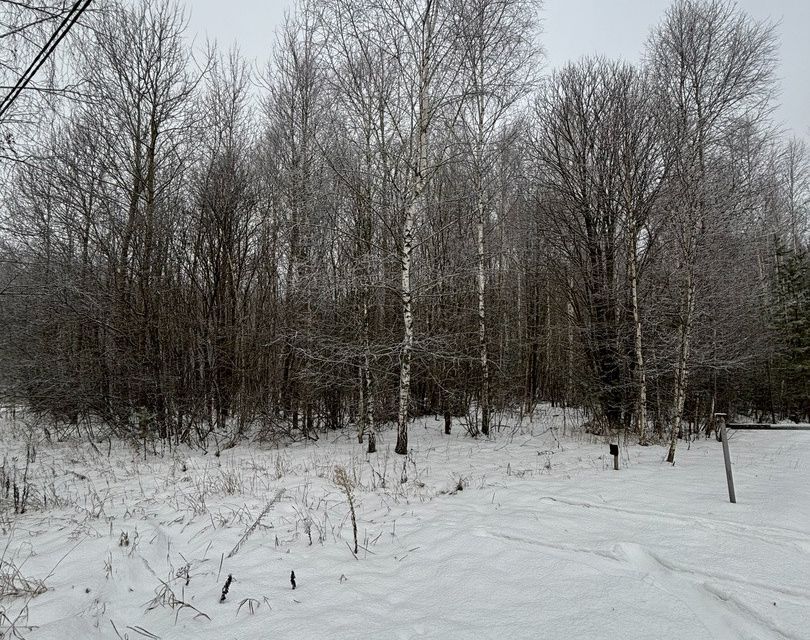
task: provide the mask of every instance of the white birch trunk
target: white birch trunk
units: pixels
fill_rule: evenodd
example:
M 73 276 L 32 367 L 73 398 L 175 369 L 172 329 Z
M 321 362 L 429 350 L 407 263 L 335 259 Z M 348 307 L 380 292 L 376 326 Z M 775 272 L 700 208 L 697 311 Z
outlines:
M 489 435 L 489 372 L 488 353 L 486 335 L 485 276 L 485 245 L 484 236 L 485 228 L 483 195 L 479 188 L 477 227 L 477 251 L 478 255 L 477 276 L 478 315 L 479 352 L 482 376 L 480 394 L 481 428 L 484 435 Z
M 400 258 L 401 264 L 401 297 L 404 328 L 404 333 L 400 356 L 399 404 L 397 441 L 395 449 L 396 454 L 407 455 L 408 439 L 407 426 L 409 415 L 409 408 L 411 373 L 411 357 L 413 341 L 413 326 L 411 280 L 411 256 L 413 244 L 413 226 L 419 199 L 417 195 L 407 207 L 403 227 L 403 238 Z
M 687 274 L 687 280 L 684 292 L 685 298 L 682 303 L 682 317 L 679 332 L 679 352 L 676 367 L 674 414 L 667 461 L 674 464 L 677 439 L 682 424 L 689 370 L 688 366 L 695 301 L 695 285 L 691 270 Z
M 573 390 L 574 384 L 573 380 L 574 372 L 574 330 L 575 322 L 573 300 L 572 301 L 574 281 L 570 275 L 568 278 L 568 286 L 566 310 L 567 324 L 567 365 L 566 388 L 566 404 L 570 404 L 573 394 Z
M 408 438 L 407 427 L 409 415 L 409 409 L 411 374 L 411 358 L 413 342 L 413 325 L 411 279 L 411 259 L 413 247 L 413 231 L 426 184 L 428 153 L 428 137 L 430 122 L 429 92 L 431 76 L 431 58 L 433 53 L 438 4 L 437 0 L 427 1 L 421 21 L 418 97 L 418 109 L 415 148 L 416 163 L 413 171 L 411 192 L 406 208 L 403 223 L 403 232 L 400 256 L 401 264 L 401 295 L 404 333 L 400 356 L 399 402 L 397 440 L 394 453 L 406 456 L 408 448 Z
M 363 304 L 364 359 L 362 373 L 363 378 L 361 388 L 363 390 L 364 404 L 364 414 L 362 421 L 368 434 L 368 453 L 372 453 L 376 452 L 376 435 L 374 417 L 374 407 L 375 401 L 373 391 L 371 371 L 371 359 L 369 333 L 368 302 L 368 297 L 366 293 Z
M 639 435 L 639 441 L 642 445 L 647 443 L 647 428 L 646 423 L 647 401 L 646 374 L 643 354 L 642 327 L 638 298 L 638 272 L 637 239 L 635 224 L 632 224 L 628 234 L 628 277 L 630 286 L 631 302 L 634 325 L 634 340 L 637 392 L 636 415 L 637 428 Z
M 359 390 L 359 406 L 357 424 L 357 435 L 358 443 L 362 443 L 364 439 L 366 417 L 365 406 L 365 395 L 364 391 L 365 387 L 365 381 L 364 368 L 361 366 L 359 370 L 360 385 Z

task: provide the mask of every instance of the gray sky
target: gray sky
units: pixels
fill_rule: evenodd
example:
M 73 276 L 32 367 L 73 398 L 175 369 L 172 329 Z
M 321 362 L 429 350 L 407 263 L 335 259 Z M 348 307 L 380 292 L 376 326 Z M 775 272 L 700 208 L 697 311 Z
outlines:
M 547 69 L 557 67 L 569 60 L 590 54 L 602 54 L 610 57 L 638 61 L 650 28 L 661 20 L 670 0 L 544 0 L 542 42 L 547 54 Z M 781 93 L 778 99 L 781 104 L 774 117 L 799 136 L 810 137 L 810 0 L 737 0 L 739 6 L 756 19 L 770 18 L 781 22 L 777 28 L 781 42 L 781 63 L 779 69 Z M 274 30 L 282 22 L 285 10 L 292 5 L 291 0 L 228 0 L 225 4 L 220 0 L 189 0 L 187 4 L 191 12 L 189 31 L 202 41 L 207 37 L 215 39 L 225 48 L 236 42 L 245 56 L 263 64 L 269 57 L 274 38 Z

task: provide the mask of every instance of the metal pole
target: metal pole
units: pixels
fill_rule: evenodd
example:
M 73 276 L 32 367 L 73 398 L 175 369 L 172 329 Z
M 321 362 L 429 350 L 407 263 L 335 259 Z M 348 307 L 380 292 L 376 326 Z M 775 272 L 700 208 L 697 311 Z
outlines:
M 719 419 L 726 473 L 728 488 L 730 503 L 736 503 L 736 498 L 733 480 L 728 441 L 726 426 L 726 413 L 716 413 L 715 416 Z

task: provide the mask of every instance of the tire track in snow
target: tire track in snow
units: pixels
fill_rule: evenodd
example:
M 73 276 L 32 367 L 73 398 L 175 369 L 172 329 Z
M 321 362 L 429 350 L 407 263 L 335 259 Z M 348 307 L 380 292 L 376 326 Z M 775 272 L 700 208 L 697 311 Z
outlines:
M 656 561 L 670 571 L 733 584 L 739 586 L 755 588 L 770 592 L 775 592 L 783 596 L 800 600 L 799 604 L 810 606 L 810 591 L 792 586 L 781 586 L 756 580 L 752 580 L 736 574 L 720 571 L 708 571 L 666 560 L 654 555 Z M 532 538 L 510 534 L 486 532 L 483 536 L 501 539 L 512 542 L 518 542 L 548 549 L 581 555 L 585 554 L 613 560 L 621 560 L 611 550 L 601 549 L 591 549 L 571 544 L 543 541 Z
M 615 573 L 618 568 L 621 572 L 642 575 L 645 582 L 674 597 L 690 610 L 713 638 L 728 638 L 730 629 L 734 630 L 736 638 L 791 640 L 803 639 L 782 628 L 773 620 L 760 614 L 720 587 L 699 579 L 703 577 L 734 583 L 738 586 L 750 586 L 795 596 L 810 602 L 810 593 L 794 591 L 726 575 L 697 571 L 679 566 L 662 559 L 636 543 L 619 543 L 608 549 L 591 549 L 571 544 L 550 542 L 524 536 L 489 531 L 480 528 L 472 532 L 474 536 L 524 544 L 547 549 L 555 558 L 585 565 L 604 573 Z M 722 603 L 718 612 L 717 603 Z M 768 635 L 763 637 L 763 629 Z
M 766 591 L 778 593 L 782 596 L 803 600 L 803 604 L 810 604 L 810 592 L 800 588 L 792 586 L 785 587 L 757 580 L 752 580 L 736 574 L 722 571 L 708 571 L 666 560 L 655 554 L 646 552 L 669 571 L 695 576 L 697 578 L 708 578 L 741 586 L 752 587 Z
M 801 640 L 801 638 L 782 628 L 769 618 L 755 611 L 730 594 L 708 583 L 693 580 L 688 576 L 698 576 L 693 572 L 685 572 L 664 561 L 640 545 L 631 543 L 618 543 L 613 549 L 616 559 L 627 562 L 638 571 L 650 577 L 654 585 L 678 599 L 690 609 L 707 629 L 717 638 L 726 638 L 729 626 L 733 626 L 738 633 L 751 635 L 739 635 L 738 637 L 762 638 L 761 633 L 763 629 L 773 637 L 783 640 Z M 724 604 L 719 612 L 710 603 L 719 601 Z
M 732 594 L 710 583 L 706 583 L 702 586 L 710 593 L 711 593 L 721 600 L 730 603 L 745 614 L 756 620 L 763 626 L 770 629 L 780 637 L 786 638 L 790 640 L 802 640 L 802 638 L 791 633 L 783 629 L 773 620 L 768 616 L 763 615 L 744 603 L 738 598 Z
M 605 505 L 550 496 L 541 496 L 539 502 L 550 502 L 566 506 L 588 508 L 621 513 L 646 518 L 657 518 L 661 520 L 675 521 L 680 524 L 686 521 L 700 526 L 713 532 L 723 530 L 727 533 L 750 538 L 757 541 L 784 546 L 810 554 L 810 535 L 797 530 L 765 526 L 753 526 L 721 520 L 690 515 L 673 514 L 651 510 L 632 509 L 610 505 Z

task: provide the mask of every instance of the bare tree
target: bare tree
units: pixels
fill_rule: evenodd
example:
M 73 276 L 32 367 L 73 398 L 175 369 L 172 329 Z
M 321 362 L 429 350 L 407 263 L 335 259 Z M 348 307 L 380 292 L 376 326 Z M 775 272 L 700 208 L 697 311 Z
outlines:
M 490 368 L 488 350 L 486 299 L 487 256 L 485 239 L 495 193 L 497 154 L 505 146 L 493 144 L 511 111 L 534 86 L 539 53 L 535 38 L 537 30 L 536 2 L 529 0 L 475 0 L 470 2 L 458 2 L 453 8 L 453 12 L 460 71 L 458 79 L 462 93 L 457 122 L 458 133 L 471 168 L 471 192 L 468 198 L 476 228 L 478 337 L 481 374 L 479 401 L 481 413 L 481 431 L 488 436 L 490 427 Z
M 379 14 L 379 31 L 374 35 L 385 46 L 385 55 L 396 64 L 396 83 L 391 87 L 384 103 L 384 118 L 389 121 L 399 146 L 398 167 L 389 166 L 398 173 L 391 205 L 401 215 L 400 232 L 397 241 L 400 266 L 400 290 L 403 337 L 399 352 L 399 381 L 396 454 L 405 455 L 408 450 L 407 428 L 410 410 L 411 366 L 414 338 L 412 263 L 415 238 L 415 228 L 424 212 L 424 198 L 432 170 L 429 145 L 438 110 L 446 104 L 446 97 L 452 85 L 445 76 L 452 71 L 446 64 L 452 43 L 447 2 L 443 0 L 387 0 L 373 5 L 373 10 Z
M 680 264 L 681 294 L 679 304 L 679 334 L 675 375 L 673 420 L 668 461 L 674 463 L 676 441 L 682 420 L 687 390 L 692 332 L 696 305 L 697 256 L 704 249 L 703 236 L 707 216 L 729 207 L 717 193 L 713 193 L 707 165 L 726 128 L 742 117 L 757 118 L 766 113 L 773 88 L 776 43 L 774 27 L 768 23 L 754 21 L 727 0 L 680 0 L 667 10 L 664 20 L 654 31 L 648 44 L 648 59 L 657 84 L 659 98 L 670 116 L 666 124 L 673 149 L 672 177 L 676 186 L 678 207 L 672 213 L 678 229 L 677 237 L 681 253 Z
M 498 411 L 532 412 L 539 401 L 586 407 L 600 433 L 637 430 L 641 442 L 709 432 L 713 410 L 725 406 L 775 418 L 806 414 L 808 179 L 803 141 L 784 141 L 766 120 L 773 67 L 773 32 L 724 1 L 679 1 L 651 37 L 645 68 L 591 58 L 554 72 L 530 101 L 537 76 L 537 4 L 529 0 L 301 0 L 280 31 L 264 79 L 264 99 L 254 102 L 250 73 L 237 52 L 191 57 L 183 12 L 172 0 L 106 0 L 82 18 L 80 39 L 65 40 L 59 64 L 38 79 L 33 99 L 3 125 L 20 157 L 4 164 L 0 220 L 0 393 L 72 429 L 108 430 L 149 443 L 229 446 L 256 424 L 260 437 L 310 438 L 351 423 L 374 452 L 382 424 L 396 424 L 398 454 L 408 453 L 408 423 L 413 416 L 442 413 L 447 433 L 459 415 L 471 436 L 493 431 Z M 2 7 L 5 27 L 35 48 L 68 5 L 17 0 Z M 25 60 L 5 48 L 0 55 L 7 76 Z
M 612 124 L 618 156 L 618 168 L 621 178 L 619 201 L 624 218 L 627 248 L 626 267 L 628 293 L 633 325 L 634 367 L 637 392 L 635 411 L 636 428 L 640 443 L 647 444 L 647 386 L 643 342 L 642 314 L 639 305 L 639 285 L 641 255 L 647 247 L 640 246 L 652 242 L 646 227 L 650 216 L 658 201 L 668 171 L 668 161 L 663 152 L 661 139 L 660 114 L 657 110 L 651 84 L 646 74 L 629 67 L 617 70 L 613 82 L 615 86 L 614 98 L 615 120 Z
M 810 229 L 810 156 L 807 152 L 807 147 L 804 140 L 793 137 L 785 144 L 779 164 L 782 175 L 782 195 L 787 205 L 787 224 L 790 244 L 794 252 L 798 252 L 803 244 L 807 244 Z
M 313 238 L 319 199 L 318 178 L 323 166 L 318 149 L 318 134 L 325 105 L 321 60 L 323 49 L 319 40 L 317 10 L 313 3 L 305 2 L 288 19 L 280 33 L 274 64 L 268 68 L 269 95 L 265 108 L 271 135 L 278 141 L 273 151 L 281 154 L 279 175 L 281 192 L 280 212 L 287 217 L 286 224 L 288 231 L 286 270 L 283 284 L 285 300 L 285 344 L 282 375 L 282 405 L 292 417 L 294 430 L 298 426 L 299 414 L 303 409 L 303 430 L 306 437 L 312 432 L 314 411 L 311 383 L 311 356 L 313 348 L 315 242 Z
M 190 250 L 194 257 L 186 271 L 201 299 L 196 305 L 199 326 L 203 329 L 200 369 L 209 424 L 223 430 L 236 402 L 241 402 L 240 425 L 244 424 L 247 363 L 244 345 L 244 318 L 255 281 L 255 267 L 250 258 L 257 231 L 255 215 L 258 192 L 255 186 L 252 151 L 255 145 L 255 133 L 248 93 L 250 79 L 247 66 L 233 49 L 227 56 L 215 55 L 204 83 L 204 90 L 199 98 L 198 112 L 203 116 L 198 135 L 200 143 L 193 180 L 194 195 Z
M 356 249 L 353 256 L 356 266 L 361 351 L 358 435 L 359 442 L 368 437 L 368 453 L 376 452 L 374 364 L 376 360 L 371 347 L 374 290 L 378 285 L 375 228 L 387 223 L 390 204 L 391 179 L 387 160 L 393 152 L 386 103 L 396 67 L 386 50 L 386 45 L 379 36 L 381 32 L 380 15 L 361 3 L 342 1 L 326 4 L 323 19 L 326 32 L 327 53 L 335 73 L 330 76 L 333 99 L 340 108 L 342 123 L 341 133 L 346 141 L 345 152 L 331 159 L 332 167 L 349 190 L 353 215 L 350 233 L 354 240 Z M 338 151 L 333 146 L 329 152 Z
M 600 417 L 611 428 L 618 428 L 621 422 L 625 384 L 619 277 L 622 254 L 622 212 L 618 206 L 623 189 L 620 147 L 614 143 L 616 121 L 624 110 L 620 101 L 615 99 L 618 78 L 623 74 L 621 64 L 595 60 L 583 60 L 556 73 L 540 94 L 535 108 L 536 124 L 533 146 L 539 165 L 540 197 L 545 208 L 546 236 L 556 243 L 577 277 L 567 279 L 575 318 L 582 331 L 588 364 L 594 378 Z

